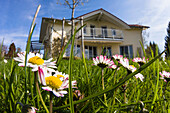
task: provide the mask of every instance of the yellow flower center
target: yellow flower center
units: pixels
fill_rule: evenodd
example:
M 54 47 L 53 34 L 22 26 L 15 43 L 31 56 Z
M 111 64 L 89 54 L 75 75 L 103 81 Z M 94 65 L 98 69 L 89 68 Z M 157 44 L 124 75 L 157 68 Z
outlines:
M 30 63 L 37 64 L 38 65 L 42 65 L 44 62 L 44 60 L 37 56 L 35 56 L 31 58 L 27 61 Z
M 45 78 L 46 84 L 46 85 L 51 87 L 53 89 L 58 89 L 62 84 L 62 80 L 61 82 L 60 77 L 64 77 L 63 78 L 65 77 L 62 75 L 57 75 L 57 77 L 53 76 L 50 76 Z

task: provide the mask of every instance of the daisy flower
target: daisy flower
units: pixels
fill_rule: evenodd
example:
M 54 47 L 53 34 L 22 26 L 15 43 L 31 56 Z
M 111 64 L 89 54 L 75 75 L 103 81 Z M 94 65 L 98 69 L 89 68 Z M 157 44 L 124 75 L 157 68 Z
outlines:
M 108 68 L 114 69 L 118 68 L 116 67 L 118 66 L 113 63 L 113 65 Z
M 170 72 L 163 71 L 162 74 L 160 71 L 161 78 L 159 79 L 164 79 L 165 82 L 169 82 L 170 80 Z
M 137 78 L 139 78 L 143 83 L 144 76 L 140 73 L 139 73 L 134 76 Z M 136 70 L 136 67 L 132 66 L 134 65 L 129 65 L 129 70 L 133 72 L 137 71 Z
M 142 65 L 146 63 L 146 60 L 144 56 L 143 59 L 138 57 L 136 58 L 135 58 L 131 61 L 136 62 L 140 65 Z M 148 59 L 147 58 L 147 60 L 148 60 Z
M 61 73 L 61 72 L 56 71 L 54 75 L 52 76 L 50 73 L 46 73 L 45 78 L 45 79 L 42 84 L 43 85 L 45 86 L 43 87 L 42 88 L 42 89 L 48 91 L 52 91 L 55 96 L 60 97 L 64 97 L 64 94 L 68 94 L 66 93 L 68 92 L 62 89 L 65 89 L 69 87 L 69 81 L 68 79 L 69 75 Z M 72 81 L 72 86 L 76 85 L 77 83 L 76 81 Z M 72 88 L 76 88 L 78 87 L 74 87 Z
M 129 60 L 127 58 L 123 58 L 121 59 L 119 60 L 121 61 L 118 61 L 122 66 L 128 69 L 129 67 Z
M 36 112 L 38 109 L 32 106 L 28 105 L 23 105 L 22 108 L 22 113 L 36 113 Z
M 4 59 L 4 63 L 7 63 L 7 61 L 8 60 Z
M 101 56 L 97 56 L 96 58 L 93 58 L 93 63 L 95 64 L 92 64 L 98 66 L 102 68 L 113 66 L 112 65 L 115 63 L 106 57 L 107 56 L 99 55 Z
M 31 107 L 30 110 L 29 108 L 27 113 L 36 113 L 36 109 L 37 110 L 35 107 Z
M 27 66 L 32 68 L 32 71 L 38 71 L 38 67 L 44 68 L 42 67 L 47 67 L 48 71 L 54 72 L 55 70 L 51 68 L 58 68 L 54 65 L 56 65 L 55 62 L 51 62 L 52 60 L 52 58 L 51 58 L 48 60 L 43 60 L 43 55 L 38 53 L 34 54 L 36 53 L 29 52 L 29 54 L 27 56 L 27 63 L 26 67 Z M 17 62 L 21 62 L 17 65 L 23 67 L 25 66 L 25 59 L 26 52 L 22 52 L 24 53 L 20 53 L 16 54 L 19 56 L 17 57 L 15 57 L 14 60 L 19 61 Z
M 123 65 L 122 66 L 126 68 L 128 71 L 129 72 L 135 72 L 136 71 L 136 67 L 132 66 L 134 65 L 129 65 L 129 60 L 126 58 L 122 59 L 120 59 L 119 63 Z M 143 83 L 144 76 L 141 74 L 139 73 L 134 76 L 137 78 L 139 78 Z
M 123 55 L 119 55 L 117 54 L 112 56 L 114 59 L 120 61 L 118 60 L 123 59 Z

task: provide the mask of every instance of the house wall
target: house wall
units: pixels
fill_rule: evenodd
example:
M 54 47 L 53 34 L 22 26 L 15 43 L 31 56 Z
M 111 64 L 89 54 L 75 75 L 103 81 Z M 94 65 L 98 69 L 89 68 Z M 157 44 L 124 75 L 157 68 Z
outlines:
M 114 28 L 119 29 L 119 27 L 112 23 L 105 21 L 96 21 L 93 20 L 89 21 L 83 23 L 87 25 L 87 27 L 90 27 L 90 25 L 95 25 L 96 28 L 101 28 L 103 26 L 107 26 L 108 29 Z
M 126 30 L 128 29 L 122 29 L 118 26 L 115 24 L 105 21 L 99 21 L 89 20 L 91 21 L 87 21 L 83 23 L 86 24 L 87 27 L 90 27 L 90 25 L 95 25 L 96 28 L 101 28 L 102 26 L 106 26 L 108 30 L 109 29 L 113 28 L 115 29 L 124 31 L 123 32 L 123 38 L 124 38 L 123 42 L 115 43 L 117 42 L 113 43 L 114 42 L 110 43 L 91 43 L 85 42 L 84 45 L 87 46 L 85 45 L 89 46 L 93 46 L 97 47 L 97 55 L 100 55 L 102 53 L 102 49 L 104 46 L 109 47 L 111 47 L 112 51 L 112 54 L 120 54 L 120 46 L 125 45 L 132 45 L 133 47 L 133 53 L 135 57 L 137 54 L 137 48 L 141 48 L 139 41 L 140 40 L 142 40 L 142 34 L 141 36 L 142 29 L 132 29 Z M 59 38 L 61 39 L 62 28 L 62 24 L 61 22 L 54 25 L 54 31 L 55 29 L 58 33 L 53 32 L 53 38 L 52 40 Z M 71 27 L 67 25 L 65 25 L 64 28 L 64 36 L 67 40 L 66 41 L 71 37 L 67 37 L 67 33 L 70 33 Z M 80 26 L 80 22 L 77 23 L 77 28 L 81 27 Z M 88 29 L 87 34 L 90 34 L 90 30 L 89 31 Z M 78 43 L 80 45 L 81 45 L 79 41 Z M 51 26 L 52 26 L 52 24 L 48 25 Z M 49 29 L 47 29 L 47 32 L 48 32 Z M 45 33 L 47 34 L 49 33 Z
M 103 46 L 104 47 L 111 47 L 112 53 L 113 54 L 119 54 L 120 53 L 119 50 L 119 45 L 121 44 L 117 43 L 98 43 L 100 42 L 93 43 L 89 42 L 85 42 L 84 45 L 86 46 L 90 46 L 97 47 L 97 55 L 101 55 L 102 53 Z M 81 45 L 80 41 L 76 44 Z
M 131 29 L 129 30 L 123 30 L 124 39 L 123 43 L 122 43 L 118 46 L 127 45 L 132 45 L 133 47 L 133 52 L 135 58 L 137 55 L 137 48 L 140 49 L 138 48 L 142 49 L 141 48 L 140 41 L 143 41 L 142 36 L 142 30 L 140 29 Z M 140 54 L 143 55 L 143 53 Z M 143 50 L 139 50 L 141 51 Z
M 107 43 L 101 44 L 89 44 L 88 42 L 88 45 L 92 45 L 90 46 L 94 45 L 99 48 L 102 48 L 103 46 L 112 47 L 112 54 L 120 54 L 120 46 L 125 46 L 132 45 L 133 49 L 134 58 L 136 55 L 137 57 L 137 49 L 141 49 L 139 50 L 142 52 L 141 46 L 139 40 L 142 41 L 143 41 L 142 36 L 142 29 L 137 29 L 139 28 L 133 29 L 128 29 L 130 30 L 125 29 L 121 29 L 120 27 L 115 25 L 115 24 L 109 22 L 103 21 L 99 21 L 89 20 L 91 21 L 87 21 L 83 23 L 86 24 L 87 27 L 90 27 L 90 25 L 95 25 L 96 28 L 102 28 L 100 27 L 105 26 L 106 26 L 108 30 L 109 29 L 113 28 L 118 30 L 122 30 L 123 34 L 123 38 L 124 38 L 122 43 L 116 44 L 118 43 L 106 44 Z M 101 53 L 102 49 L 101 51 L 100 49 L 96 52 Z M 90 30 L 89 31 L 88 29 L 87 34 L 90 34 Z M 143 56 L 143 53 L 142 54 L 141 52 L 141 56 Z M 79 28 L 79 23 L 78 26 Z M 107 32 L 109 33 L 111 32 Z M 107 34 L 109 35 L 111 34 Z M 86 46 L 86 43 L 85 44 Z

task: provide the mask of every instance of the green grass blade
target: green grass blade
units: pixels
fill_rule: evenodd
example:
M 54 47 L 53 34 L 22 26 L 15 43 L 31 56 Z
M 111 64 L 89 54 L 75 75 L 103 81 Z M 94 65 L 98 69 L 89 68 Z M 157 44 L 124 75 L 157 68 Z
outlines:
M 74 109 L 73 98 L 72 85 L 72 66 L 73 68 L 72 64 L 74 55 L 73 51 L 74 53 L 74 44 L 76 33 L 83 27 L 85 26 L 80 27 L 77 31 L 76 29 L 76 27 L 74 33 L 72 37 L 72 41 L 71 50 L 69 62 L 69 73 L 68 71 L 69 75 L 69 97 L 70 109 L 71 113 L 74 113 Z
M 74 55 L 73 50 L 74 52 L 74 44 L 76 32 L 76 27 L 74 33 L 72 37 L 72 42 L 70 55 L 69 64 L 69 73 L 68 71 L 69 75 L 69 97 L 70 109 L 71 113 L 74 113 L 74 107 L 73 100 L 73 96 L 72 83 L 72 66 L 73 68 L 72 64 Z
M 41 5 L 40 4 L 37 8 L 37 9 L 32 22 L 29 33 L 26 47 L 25 61 L 25 104 L 27 104 L 27 66 L 26 68 L 27 62 L 27 56 L 30 50 L 31 40 L 33 32 L 35 28 L 36 24 L 34 24 L 35 22 L 35 20 L 40 9 Z
M 35 26 L 34 24 L 33 30 L 32 30 L 30 35 L 29 35 L 26 48 L 25 61 L 25 104 L 27 104 L 27 65 L 26 67 L 27 63 L 27 56 L 30 50 L 30 46 L 31 40 L 32 35 L 35 28 Z
M 153 99 L 151 108 L 150 113 L 152 112 L 155 102 L 157 98 L 158 89 L 159 81 L 159 60 L 158 58 L 156 62 L 157 70 L 156 69 L 157 73 L 156 72 L 157 75 L 156 84 L 155 88 L 156 86 L 154 93 L 154 98 Z M 156 46 L 156 56 L 158 53 L 158 46 Z
M 143 53 L 146 59 L 146 53 L 143 45 L 141 41 L 139 40 L 141 46 L 143 51 Z
M 120 86 L 132 77 L 146 68 L 154 62 L 160 57 L 161 57 L 161 55 L 166 51 L 163 51 L 163 52 L 150 61 L 146 64 L 145 64 L 139 68 L 139 69 L 132 73 L 128 75 L 123 79 L 121 80 L 116 84 L 115 85 L 108 88 L 100 92 L 94 94 L 90 96 L 84 98 L 80 100 L 74 102 L 74 104 L 77 104 L 85 101 L 98 96 L 108 92 L 114 90 L 118 87 Z M 70 105 L 65 105 L 63 106 L 62 106 L 54 108 L 54 110 L 64 108 L 69 106 Z
M 92 94 L 91 91 L 92 91 L 90 85 L 88 76 L 88 72 L 86 63 L 84 55 L 84 53 L 82 53 L 84 66 L 85 68 L 86 79 L 87 81 L 89 93 L 91 95 Z M 91 101 L 93 112 L 95 111 L 94 104 L 93 100 L 91 98 Z

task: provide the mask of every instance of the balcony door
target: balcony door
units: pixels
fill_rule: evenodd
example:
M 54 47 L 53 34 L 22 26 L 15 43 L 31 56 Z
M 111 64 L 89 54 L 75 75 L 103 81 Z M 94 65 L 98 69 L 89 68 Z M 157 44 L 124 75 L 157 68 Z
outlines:
M 96 34 L 95 29 L 95 25 L 90 25 L 90 29 L 91 37 L 95 37 Z
M 107 33 L 107 27 L 106 26 L 102 26 L 101 28 L 102 32 L 102 37 L 104 38 L 108 36 Z

